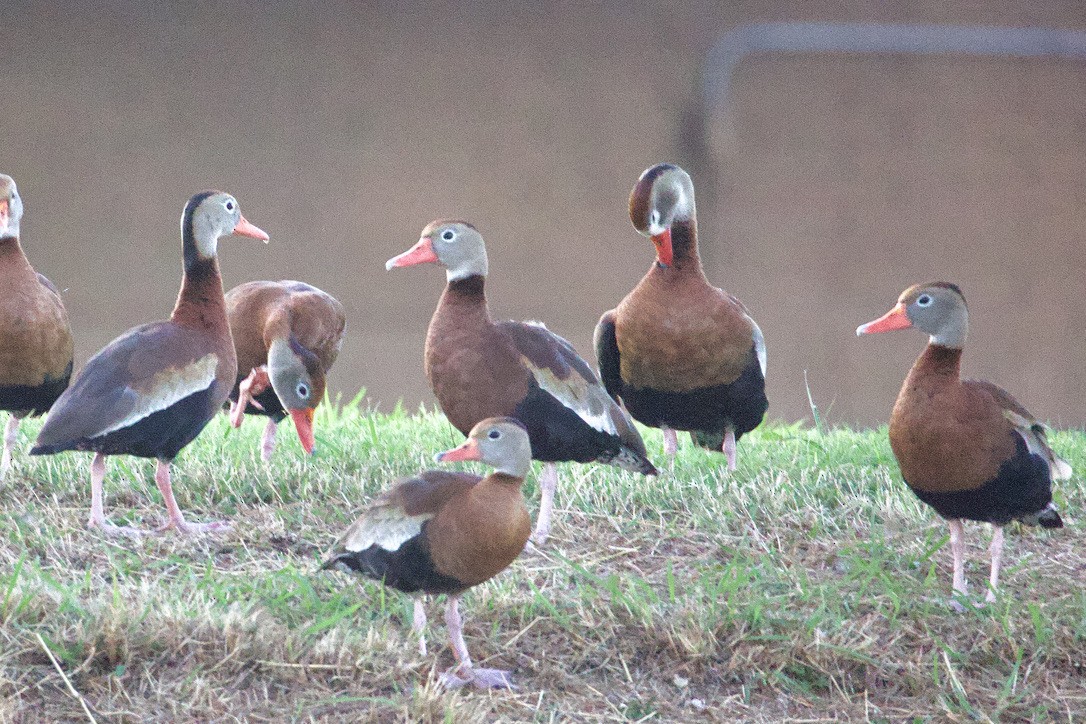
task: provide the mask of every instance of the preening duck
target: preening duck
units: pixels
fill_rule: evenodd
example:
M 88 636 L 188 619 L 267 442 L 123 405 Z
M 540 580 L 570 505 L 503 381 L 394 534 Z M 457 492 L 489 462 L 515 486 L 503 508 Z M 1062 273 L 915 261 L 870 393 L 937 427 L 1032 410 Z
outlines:
M 277 425 L 288 413 L 293 421 L 302 447 L 308 455 L 314 450 L 313 414 L 325 395 L 327 373 L 335 362 L 342 343 L 345 326 L 344 308 L 338 300 L 317 288 L 298 281 L 253 281 L 235 287 L 226 294 L 227 313 L 238 359 L 238 378 L 230 394 L 232 425 L 239 428 L 245 414 L 263 415 L 268 417 L 261 445 L 262 459 L 269 460 L 274 448 Z
M 440 462 L 479 460 L 495 469 L 485 477 L 464 473 L 429 471 L 402 481 L 376 499 L 346 532 L 323 561 L 322 568 L 362 574 L 406 593 L 447 594 L 446 622 L 457 665 L 443 676 L 444 683 L 452 688 L 469 682 L 481 688 L 510 687 L 509 671 L 473 667 L 464 639 L 458 605 L 462 592 L 499 574 L 517 558 L 527 542 L 532 527 L 521 489 L 532 460 L 528 432 L 517 419 L 489 417 L 471 429 L 465 444 L 435 457 Z M 420 636 L 420 652 L 425 655 L 425 609 L 421 600 L 415 599 L 414 631 Z
M 220 237 L 236 234 L 268 241 L 268 235 L 242 217 L 236 200 L 229 194 L 207 190 L 190 198 L 181 217 L 184 269 L 181 289 L 170 319 L 139 326 L 120 336 L 92 357 L 50 411 L 31 454 L 42 455 L 74 450 L 96 452 L 91 465 L 92 501 L 89 525 L 110 534 L 139 535 L 140 529 L 113 525 L 104 516 L 103 482 L 107 455 L 125 454 L 157 459 L 155 478 L 170 516 L 164 528 L 190 533 L 220 530 L 226 523 L 195 524 L 186 522 L 174 498 L 169 465 L 179 451 L 195 438 L 224 403 L 237 377 L 237 359 L 227 320 L 216 249 Z
M 987 381 L 960 379 L 960 362 L 968 330 L 968 312 L 963 293 L 955 284 L 935 281 L 906 289 L 888 314 L 857 328 L 857 336 L 913 327 L 929 335 L 929 343 L 908 373 L 893 409 L 889 429 L 891 447 L 908 487 L 949 522 L 953 564 L 953 592 L 964 597 L 967 591 L 964 567 L 963 519 L 992 523 L 991 570 L 987 601 L 993 601 L 998 584 L 1004 539 L 1003 526 L 1013 520 L 1052 529 L 1064 526 L 1052 499 L 1051 480 L 1070 478 L 1071 468 L 1054 454 L 1047 441 L 1044 427 L 1006 391 Z
M 545 462 L 540 482 L 542 497 L 534 541 L 541 544 L 549 533 L 557 474 L 555 461 L 602 462 L 645 474 L 657 473 L 629 416 L 608 394 L 590 367 L 566 340 L 550 332 L 541 323 L 493 322 L 483 287 L 488 269 L 486 248 L 480 232 L 468 222 L 438 220 L 427 226 L 413 248 L 387 261 L 386 269 L 436 262 L 446 267 L 447 284 L 429 325 L 425 349 L 425 371 L 434 394 L 451 424 L 466 435 L 482 419 L 497 416 L 516 417 L 527 427 L 534 458 Z
M 5 429 L 3 452 L 0 462 L 0 479 L 10 470 L 20 420 L 29 415 L 41 415 L 47 411 L 68 386 L 73 366 L 73 341 L 67 313 L 58 291 L 48 279 L 34 270 L 21 247 L 20 232 L 23 205 L 14 178 L 0 173 L 0 409 L 12 413 Z
M 654 241 L 657 258 L 639 284 L 614 309 L 602 315 L 595 332 L 595 345 L 601 379 L 612 396 L 621 400 L 633 418 L 646 425 L 663 429 L 666 453 L 673 457 L 677 448 L 676 430 L 689 431 L 693 440 L 704 447 L 724 451 L 730 471 L 736 468 L 736 441 L 760 424 L 769 405 L 765 393 L 766 349 L 762 332 L 740 300 L 710 284 L 704 273 L 698 252 L 696 214 L 693 181 L 683 169 L 665 162 L 645 170 L 630 194 L 629 214 L 636 231 Z

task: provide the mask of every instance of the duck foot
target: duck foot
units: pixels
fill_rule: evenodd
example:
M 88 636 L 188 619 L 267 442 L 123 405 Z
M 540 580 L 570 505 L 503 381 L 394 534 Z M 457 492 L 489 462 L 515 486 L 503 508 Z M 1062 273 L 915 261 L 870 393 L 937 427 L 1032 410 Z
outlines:
M 493 689 L 503 689 L 514 690 L 518 688 L 512 683 L 510 672 L 506 670 L 479 668 L 454 667 L 440 676 L 441 685 L 448 689 L 458 689 L 469 683 L 480 689 L 486 690 Z M 460 676 L 457 672 L 465 675 Z

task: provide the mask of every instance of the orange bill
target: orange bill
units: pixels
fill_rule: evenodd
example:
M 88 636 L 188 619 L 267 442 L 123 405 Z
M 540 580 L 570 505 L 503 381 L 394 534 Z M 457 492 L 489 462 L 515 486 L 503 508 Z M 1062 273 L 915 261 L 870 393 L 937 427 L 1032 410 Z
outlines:
M 476 440 L 472 438 L 470 438 L 459 446 L 451 450 L 439 453 L 435 457 L 436 462 L 446 462 L 476 460 L 481 460 L 481 451 Z
M 907 315 L 905 306 L 899 302 L 895 307 L 881 317 L 868 323 L 859 326 L 856 331 L 857 336 L 891 331 L 909 328 L 912 324 Z
M 656 247 L 658 262 L 665 267 L 671 267 L 673 260 L 673 251 L 671 235 L 671 231 L 669 227 L 659 234 L 650 237 Z
M 269 241 L 269 235 L 261 229 L 249 222 L 242 215 L 232 233 L 235 235 L 240 235 L 262 240 L 266 243 Z
M 314 410 L 310 408 L 297 409 L 290 410 L 290 414 L 294 423 L 300 443 L 307 454 L 312 454 L 315 447 L 315 438 L 313 430 L 313 424 Z
M 407 251 L 386 261 L 386 270 L 390 270 L 397 267 L 403 267 L 426 263 L 432 263 L 440 261 L 433 249 L 432 243 L 432 239 L 428 237 L 422 237 L 416 244 Z

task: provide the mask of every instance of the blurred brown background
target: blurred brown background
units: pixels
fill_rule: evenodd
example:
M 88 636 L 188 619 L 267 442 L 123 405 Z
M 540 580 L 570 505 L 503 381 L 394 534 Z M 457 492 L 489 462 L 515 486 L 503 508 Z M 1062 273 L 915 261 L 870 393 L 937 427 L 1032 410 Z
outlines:
M 924 342 L 916 333 L 856 340 L 852 330 L 886 311 L 905 285 L 937 277 L 959 282 L 971 303 L 972 325 L 965 371 L 1002 383 L 1038 415 L 1065 426 L 1086 424 L 1085 245 L 1086 63 L 1065 60 L 886 56 L 762 55 L 744 60 L 734 79 L 732 134 L 705 135 L 698 79 L 706 53 L 721 33 L 745 23 L 777 19 L 1086 28 L 1086 5 L 1079 2 L 818 1 L 538 3 L 516 8 L 501 2 L 419 4 L 148 2 L 107 1 L 91 7 L 34 1 L 0 8 L 0 169 L 16 177 L 26 203 L 22 240 L 34 264 L 65 290 L 81 361 L 129 326 L 169 314 L 181 272 L 178 218 L 188 195 L 209 186 L 236 193 L 248 218 L 272 234 L 271 246 L 237 238 L 220 244 L 227 287 L 254 278 L 307 280 L 340 297 L 349 309 L 348 336 L 331 384 L 349 398 L 363 385 L 377 406 L 430 401 L 421 366 L 424 331 L 445 279 L 434 266 L 385 273 L 382 262 L 409 247 L 429 220 L 452 215 L 475 221 L 488 240 L 491 259 L 490 299 L 496 316 L 541 319 L 590 358 L 594 322 L 632 287 L 653 259 L 651 244 L 634 233 L 625 212 L 628 192 L 642 169 L 664 159 L 691 170 L 698 192 L 701 243 L 710 279 L 744 299 L 767 335 L 772 418 L 797 419 L 809 415 L 803 383 L 806 368 L 816 400 L 832 422 L 870 424 L 885 420 L 905 372 Z

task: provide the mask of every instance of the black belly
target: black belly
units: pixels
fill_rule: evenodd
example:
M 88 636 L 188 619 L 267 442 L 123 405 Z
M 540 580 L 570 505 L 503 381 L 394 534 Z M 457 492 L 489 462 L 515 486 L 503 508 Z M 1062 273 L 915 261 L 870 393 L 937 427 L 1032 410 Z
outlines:
M 213 383 L 208 388 L 184 398 L 169 407 L 154 413 L 129 426 L 100 436 L 84 438 L 41 447 L 35 447 L 30 454 L 51 454 L 67 450 L 93 451 L 108 455 L 124 454 L 141 457 L 170 461 L 190 442 L 196 438 L 220 407 L 221 393 L 216 394 L 217 385 Z
M 48 411 L 58 398 L 69 385 L 73 367 L 70 361 L 65 371 L 61 376 L 54 378 L 48 377 L 39 385 L 0 385 L 0 410 L 10 411 L 22 415 L 28 414 L 35 416 L 43 414 Z
M 430 594 L 456 594 L 470 587 L 456 578 L 440 573 L 435 567 L 425 535 L 426 527 L 425 523 L 421 532 L 401 545 L 399 549 L 392 551 L 374 545 L 361 552 L 349 552 L 338 555 L 323 566 L 327 570 L 341 564 L 350 570 L 382 582 L 386 585 L 407 593 L 422 592 Z
M 281 422 L 288 414 L 271 385 L 266 388 L 260 395 L 253 396 L 256 401 L 263 406 L 263 410 L 257 408 L 251 404 L 247 404 L 244 414 L 269 416 L 277 423 Z M 238 377 L 230 394 L 228 400 L 223 407 L 227 407 L 230 403 L 236 403 L 239 395 L 239 385 L 248 375 Z
M 1027 446 L 1020 436 L 1016 435 L 1016 454 L 1001 466 L 996 476 L 976 489 L 951 492 L 928 492 L 909 485 L 918 498 L 935 509 L 938 514 L 947 519 L 965 519 L 1002 525 L 1016 519 L 1046 527 L 1061 527 L 1062 523 L 1055 511 L 1045 511 L 1051 500 L 1051 475 L 1048 464 L 1039 456 L 1029 453 Z
M 734 428 L 736 440 L 760 424 L 769 405 L 765 392 L 765 380 L 756 354 L 752 346 L 748 362 L 740 376 L 733 383 L 679 392 L 661 391 L 650 388 L 637 388 L 624 384 L 621 395 L 624 404 L 632 416 L 641 423 L 653 427 L 664 427 L 722 437 L 728 427 Z

